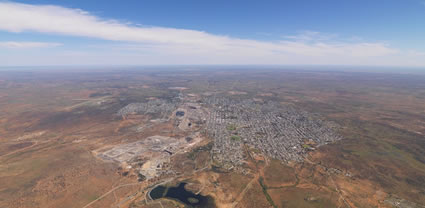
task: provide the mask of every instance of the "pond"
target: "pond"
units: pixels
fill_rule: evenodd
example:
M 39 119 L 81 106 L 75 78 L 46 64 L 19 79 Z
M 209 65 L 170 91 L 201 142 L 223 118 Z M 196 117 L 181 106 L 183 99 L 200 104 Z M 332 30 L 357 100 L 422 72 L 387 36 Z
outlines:
M 156 186 L 150 193 L 150 197 L 155 200 L 163 197 L 172 199 L 177 200 L 181 202 L 190 207 L 215 207 L 214 203 L 212 198 L 208 196 L 204 196 L 199 194 L 195 194 L 185 189 L 185 185 L 188 184 L 183 182 L 176 187 Z

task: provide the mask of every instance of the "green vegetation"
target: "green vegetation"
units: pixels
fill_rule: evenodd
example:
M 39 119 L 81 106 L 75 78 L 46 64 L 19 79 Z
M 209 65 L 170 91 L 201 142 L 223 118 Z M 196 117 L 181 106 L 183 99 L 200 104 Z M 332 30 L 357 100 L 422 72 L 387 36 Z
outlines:
M 238 127 L 234 124 L 230 124 L 227 126 L 227 130 L 230 131 L 235 131 L 237 128 Z
M 259 182 L 262 188 L 263 193 L 266 197 L 268 201 L 270 204 L 271 205 L 275 208 L 277 208 L 277 207 L 273 201 L 270 195 L 269 195 L 267 191 L 267 186 L 263 183 L 263 179 L 261 176 L 259 179 Z
M 306 149 L 311 148 L 311 146 L 307 144 L 303 144 L 302 147 Z
M 215 143 L 211 142 L 206 145 L 198 147 L 194 149 L 187 155 L 188 157 L 189 158 L 193 160 L 196 159 L 197 155 L 201 153 L 202 152 L 207 151 L 207 152 L 211 150 L 214 144 Z
M 262 152 L 258 149 L 256 148 L 255 148 L 251 148 L 251 151 L 258 154 Z
M 241 140 L 240 136 L 236 135 L 233 135 L 229 138 L 233 141 L 240 141 Z

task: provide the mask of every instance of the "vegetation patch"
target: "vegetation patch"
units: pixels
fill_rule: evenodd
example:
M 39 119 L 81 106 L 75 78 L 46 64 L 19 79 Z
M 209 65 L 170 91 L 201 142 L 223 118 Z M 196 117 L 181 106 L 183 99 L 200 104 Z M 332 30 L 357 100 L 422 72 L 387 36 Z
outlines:
M 235 131 L 237 128 L 238 127 L 234 124 L 230 124 L 225 128 L 229 131 Z
M 311 146 L 307 144 L 303 144 L 302 147 L 306 149 L 308 149 L 313 148 Z
M 277 208 L 277 207 L 273 201 L 271 197 L 268 193 L 267 190 L 267 186 L 263 183 L 263 179 L 261 176 L 259 179 L 259 182 L 262 188 L 263 193 L 265 196 L 267 200 L 270 204 L 272 206 L 275 208 Z
M 192 159 L 192 160 L 196 159 L 197 155 L 201 153 L 201 152 L 210 151 L 212 148 L 214 144 L 215 143 L 211 142 L 206 145 L 194 148 L 189 154 L 188 152 L 188 158 Z
M 233 135 L 229 138 L 233 141 L 240 141 L 241 139 L 241 137 L 237 135 Z

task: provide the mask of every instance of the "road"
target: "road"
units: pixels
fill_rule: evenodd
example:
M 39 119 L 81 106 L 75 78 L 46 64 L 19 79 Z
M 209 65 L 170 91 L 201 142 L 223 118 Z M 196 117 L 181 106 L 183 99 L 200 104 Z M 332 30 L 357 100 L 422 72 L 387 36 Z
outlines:
M 113 188 L 101 196 L 89 203 L 83 207 L 81 208 L 86 208 L 90 206 L 96 202 L 102 199 L 114 191 L 118 189 L 123 187 L 136 185 L 140 185 L 140 182 L 135 182 L 137 183 L 132 183 L 120 185 L 114 188 Z

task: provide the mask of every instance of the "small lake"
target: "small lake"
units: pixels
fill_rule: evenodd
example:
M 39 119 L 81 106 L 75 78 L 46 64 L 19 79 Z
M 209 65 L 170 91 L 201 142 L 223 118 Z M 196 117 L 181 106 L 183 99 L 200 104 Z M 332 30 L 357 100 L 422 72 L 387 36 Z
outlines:
M 155 200 L 163 197 L 172 199 L 177 200 L 181 202 L 190 207 L 215 207 L 214 203 L 212 198 L 208 196 L 204 196 L 199 194 L 195 194 L 185 189 L 185 185 L 188 184 L 183 182 L 176 187 L 156 186 L 150 193 L 150 197 Z

